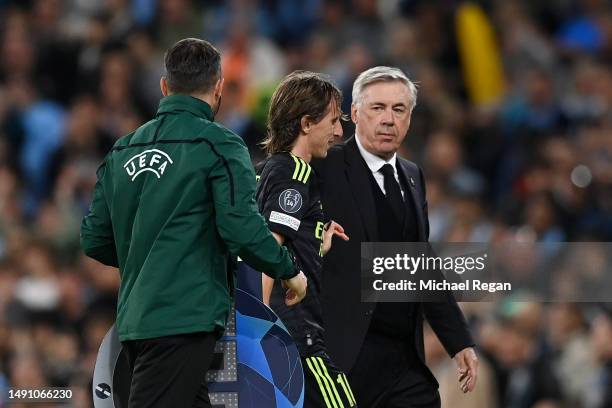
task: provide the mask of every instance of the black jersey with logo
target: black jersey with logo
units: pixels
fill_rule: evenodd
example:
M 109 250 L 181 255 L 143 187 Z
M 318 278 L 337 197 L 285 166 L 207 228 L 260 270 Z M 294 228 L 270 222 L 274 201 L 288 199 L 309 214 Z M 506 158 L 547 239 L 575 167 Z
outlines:
M 279 283 L 275 283 L 270 300 L 270 305 L 283 321 L 292 335 L 302 355 L 310 355 L 318 351 L 324 350 L 321 306 L 319 297 L 320 293 L 322 262 L 321 252 L 324 223 L 324 218 L 316 176 L 311 166 L 303 160 L 289 153 L 278 153 L 265 160 L 258 168 L 258 183 L 256 197 L 260 211 L 266 220 L 271 230 L 285 237 L 285 244 L 294 254 L 300 267 L 309 280 L 306 297 L 298 305 L 287 307 L 284 302 L 285 291 Z

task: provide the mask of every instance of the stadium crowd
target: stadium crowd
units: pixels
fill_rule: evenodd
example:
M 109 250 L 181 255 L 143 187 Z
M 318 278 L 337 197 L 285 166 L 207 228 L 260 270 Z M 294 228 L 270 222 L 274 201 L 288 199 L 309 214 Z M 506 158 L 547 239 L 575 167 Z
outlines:
M 400 66 L 419 86 L 419 98 L 401 155 L 422 165 L 426 176 L 432 241 L 504 242 L 612 241 L 612 5 L 607 0 L 481 1 L 480 5 L 492 23 L 503 66 L 505 91 L 487 104 L 473 102 L 465 85 L 455 23 L 459 0 L 217 0 L 203 2 L 186 0 L 0 0 L 0 407 L 28 406 L 8 401 L 7 388 L 71 387 L 75 395 L 65 407 L 92 407 L 90 382 L 98 348 L 115 315 L 118 273 L 84 256 L 79 248 L 79 225 L 90 201 L 97 166 L 115 141 L 151 117 L 157 108 L 164 50 L 183 37 L 207 38 L 222 51 L 225 82 L 222 107 L 216 119 L 244 138 L 255 163 L 264 157 L 258 145 L 265 133 L 267 102 L 279 79 L 296 68 L 328 73 L 344 91 L 344 112 L 349 112 L 352 83 L 358 73 L 374 65 Z M 440 381 L 443 406 L 501 408 L 612 408 L 612 307 L 593 303 L 513 302 L 511 298 L 489 303 L 463 303 L 476 334 L 482 365 L 477 391 L 463 397 L 454 381 L 454 366 L 430 330 L 426 334 L 428 361 Z M 610 250 L 574 266 L 596 269 L 591 263 L 609 264 Z M 352 134 L 351 124 L 346 122 L 345 137 Z

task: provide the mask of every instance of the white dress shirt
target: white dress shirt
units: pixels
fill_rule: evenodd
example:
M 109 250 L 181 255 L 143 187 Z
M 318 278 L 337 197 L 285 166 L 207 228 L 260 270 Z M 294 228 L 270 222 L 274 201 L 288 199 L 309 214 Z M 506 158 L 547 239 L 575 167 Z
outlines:
M 399 185 L 403 198 L 405 194 L 400 182 L 396 166 L 397 156 L 396 152 L 387 162 L 382 158 L 371 153 L 366 150 L 361 143 L 358 135 L 355 135 L 356 142 L 361 155 L 364 159 L 367 165 L 374 177 L 382 192 L 386 195 L 386 192 L 384 186 L 384 176 L 381 170 L 385 164 L 391 164 L 393 168 L 395 178 Z

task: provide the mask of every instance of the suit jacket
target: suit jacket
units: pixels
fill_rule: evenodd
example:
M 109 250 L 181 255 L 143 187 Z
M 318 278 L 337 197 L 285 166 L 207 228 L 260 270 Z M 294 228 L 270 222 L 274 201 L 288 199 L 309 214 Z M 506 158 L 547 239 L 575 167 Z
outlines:
M 313 165 L 320 181 L 323 210 L 327 218 L 332 219 L 342 225 L 350 240 L 346 242 L 338 239 L 334 240 L 332 249 L 324 258 L 322 301 L 327 347 L 335 363 L 346 372 L 350 371 L 356 360 L 368 329 L 376 303 L 361 303 L 360 259 L 361 255 L 360 242 L 379 242 L 377 219 L 372 188 L 369 178 L 370 171 L 360 153 L 354 137 L 344 143 L 331 148 L 326 159 L 314 162 Z M 452 295 L 448 293 L 445 301 L 433 303 L 419 303 L 414 321 L 414 346 L 420 359 L 424 364 L 423 321 L 424 315 L 451 357 L 464 348 L 474 344 L 463 315 Z M 429 229 L 425 185 L 422 172 L 417 165 L 398 156 L 398 171 L 402 173 L 405 180 L 412 180 L 406 198 L 414 200 L 418 229 L 418 240 L 424 242 L 428 241 Z

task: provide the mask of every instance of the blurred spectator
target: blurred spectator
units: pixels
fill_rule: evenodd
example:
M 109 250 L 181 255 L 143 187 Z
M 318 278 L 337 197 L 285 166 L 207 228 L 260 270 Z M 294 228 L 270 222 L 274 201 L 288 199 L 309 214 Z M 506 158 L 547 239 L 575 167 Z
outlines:
M 201 16 L 198 9 L 195 7 L 195 3 L 190 0 L 157 0 L 157 9 L 155 25 L 159 40 L 159 47 L 162 49 L 167 49 L 173 44 L 182 38 L 191 37 L 201 37 L 203 30 Z
M 587 401 L 591 401 L 594 407 L 607 407 L 612 406 L 612 344 L 609 340 L 612 335 L 612 312 L 608 303 L 606 312 L 600 313 L 594 320 L 591 338 L 591 343 L 596 361 L 597 365 L 597 381 L 592 393 Z
M 113 141 L 136 129 L 139 121 L 137 100 L 133 92 L 134 88 L 132 66 L 132 56 L 125 49 L 115 49 L 105 54 L 101 62 L 100 80 L 98 92 L 100 97 L 100 109 L 102 116 L 100 121 L 103 131 L 108 133 Z
M 569 18 L 562 26 L 557 34 L 557 38 L 561 46 L 569 51 L 581 51 L 589 53 L 594 53 L 601 50 L 607 45 L 606 42 L 610 39 L 606 29 L 609 29 L 609 22 L 610 12 L 605 1 L 599 0 L 584 0 L 577 3 L 577 13 Z
M 140 99 L 143 104 L 143 112 L 150 116 L 157 110 L 157 106 L 161 97 L 161 92 L 159 88 L 159 78 L 164 74 L 163 63 L 163 53 L 153 39 L 151 34 L 145 30 L 134 30 L 128 38 L 128 46 L 136 67 L 134 75 L 134 90 L 136 94 L 140 95 Z
M 559 380 L 564 400 L 573 406 L 581 406 L 581 401 L 588 401 L 591 392 L 590 386 L 593 382 L 595 372 L 593 359 L 590 350 L 589 339 L 586 322 L 580 308 L 575 304 L 564 303 L 566 304 L 552 304 L 548 312 L 549 338 L 554 354 L 552 365 L 555 375 Z
M 321 4 L 324 0 L 312 0 L 308 1 L 298 0 L 275 0 L 262 2 L 259 9 L 258 26 L 260 32 L 273 40 L 282 46 L 297 45 L 303 44 L 314 28 L 320 13 Z
M 427 174 L 443 181 L 447 190 L 467 195 L 480 195 L 484 193 L 485 187 L 483 177 L 470 169 L 464 164 L 462 148 L 457 136 L 449 131 L 441 130 L 430 135 L 425 152 L 424 163 Z
M 502 309 L 497 328 L 499 332 L 498 337 L 501 341 L 493 345 L 493 354 L 500 365 L 499 377 L 501 405 L 508 408 L 530 408 L 536 404 L 550 401 L 561 402 L 561 396 L 559 383 L 552 370 L 551 363 L 551 356 L 542 343 L 541 332 L 542 307 L 535 303 L 526 303 L 517 305 L 508 304 Z

